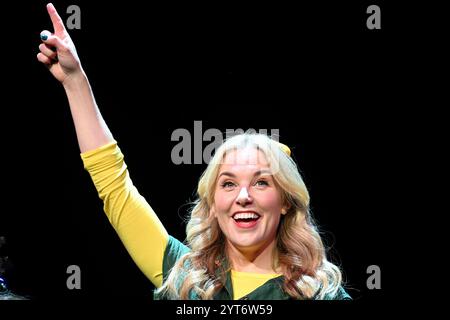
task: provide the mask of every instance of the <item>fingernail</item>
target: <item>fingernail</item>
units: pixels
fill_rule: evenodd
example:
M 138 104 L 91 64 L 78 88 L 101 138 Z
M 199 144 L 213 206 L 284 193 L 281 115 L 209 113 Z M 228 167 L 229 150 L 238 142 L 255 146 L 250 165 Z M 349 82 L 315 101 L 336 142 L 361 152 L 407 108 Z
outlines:
M 48 38 L 49 37 L 45 34 L 41 34 L 40 37 L 43 41 L 47 40 Z

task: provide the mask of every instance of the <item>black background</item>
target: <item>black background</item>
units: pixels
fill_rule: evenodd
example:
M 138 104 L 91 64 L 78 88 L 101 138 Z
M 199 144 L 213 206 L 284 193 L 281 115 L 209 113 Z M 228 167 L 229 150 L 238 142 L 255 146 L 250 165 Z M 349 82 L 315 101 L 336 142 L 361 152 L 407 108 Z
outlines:
M 72 3 L 81 7 L 81 30 L 69 30 L 90 81 L 100 110 L 124 153 L 134 183 L 158 214 L 169 233 L 184 240 L 184 225 L 181 217 L 187 213 L 186 203 L 194 198 L 196 185 L 204 165 L 173 165 L 170 156 L 174 144 L 169 137 L 176 128 L 186 128 L 193 134 L 194 121 L 202 121 L 203 129 L 280 129 L 280 140 L 290 146 L 310 191 L 312 212 L 325 234 L 325 242 L 332 247 L 331 259 L 342 266 L 350 294 L 358 301 L 385 301 L 397 295 L 395 287 L 399 282 L 398 248 L 402 242 L 397 223 L 403 220 L 401 197 L 405 163 L 402 156 L 411 145 L 413 113 L 409 102 L 421 100 L 414 77 L 423 67 L 415 62 L 423 35 L 420 28 L 408 23 L 414 6 L 395 5 L 379 1 L 352 3 L 331 1 L 292 5 L 245 5 L 226 2 L 213 5 L 187 4 L 143 4 L 137 1 L 113 4 L 83 1 L 53 1 L 64 21 L 68 16 L 64 10 Z M 7 65 L 13 72 L 5 89 L 13 98 L 14 103 L 4 111 L 6 124 L 12 124 L 13 130 L 4 131 L 5 175 L 12 178 L 4 200 L 13 204 L 1 212 L 0 235 L 6 236 L 8 246 L 3 249 L 14 264 L 7 277 L 13 290 L 34 300 L 89 298 L 151 298 L 153 287 L 134 264 L 102 212 L 102 205 L 87 173 L 83 169 L 64 89 L 36 59 L 41 30 L 52 30 L 43 0 L 27 4 L 28 17 L 24 36 L 28 41 L 25 69 L 16 69 L 15 59 L 6 59 Z M 66 289 L 66 267 L 73 264 L 80 265 L 82 273 L 82 290 Z M 382 11 L 382 30 L 368 30 L 366 9 L 369 4 L 379 4 Z M 379 265 L 382 272 L 382 290 L 367 290 L 367 266 Z

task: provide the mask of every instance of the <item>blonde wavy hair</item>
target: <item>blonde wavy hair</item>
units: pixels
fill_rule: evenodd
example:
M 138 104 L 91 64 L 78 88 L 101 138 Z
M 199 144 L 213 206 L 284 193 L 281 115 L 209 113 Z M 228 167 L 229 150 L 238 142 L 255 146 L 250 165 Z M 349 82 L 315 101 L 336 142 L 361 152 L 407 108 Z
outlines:
M 225 246 L 226 240 L 215 217 L 210 210 L 214 202 L 214 193 L 221 163 L 228 152 L 248 147 L 253 147 L 263 152 L 270 166 L 275 181 L 289 210 L 281 219 L 277 234 L 277 261 L 274 261 L 274 266 L 280 266 L 284 272 L 283 290 L 293 299 L 323 299 L 337 295 L 342 282 L 342 275 L 339 268 L 327 260 L 325 247 L 309 210 L 309 194 L 296 164 L 285 147 L 265 134 L 245 133 L 230 137 L 219 147 L 199 180 L 197 191 L 198 198 L 194 203 L 186 229 L 187 237 L 185 243 L 192 250 L 180 258 L 171 270 L 163 284 L 156 292 L 169 299 L 211 299 L 225 284 L 227 273 L 231 267 L 223 262 L 228 261 Z

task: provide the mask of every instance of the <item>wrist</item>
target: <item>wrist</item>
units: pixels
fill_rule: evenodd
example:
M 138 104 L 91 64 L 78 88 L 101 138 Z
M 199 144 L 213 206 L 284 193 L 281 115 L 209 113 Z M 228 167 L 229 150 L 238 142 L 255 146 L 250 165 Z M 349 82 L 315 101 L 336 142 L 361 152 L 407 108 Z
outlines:
M 87 83 L 87 77 L 84 71 L 85 70 L 80 69 L 80 70 L 69 75 L 67 77 L 62 83 L 66 91 L 68 90 L 75 89 L 80 87 L 80 85 Z

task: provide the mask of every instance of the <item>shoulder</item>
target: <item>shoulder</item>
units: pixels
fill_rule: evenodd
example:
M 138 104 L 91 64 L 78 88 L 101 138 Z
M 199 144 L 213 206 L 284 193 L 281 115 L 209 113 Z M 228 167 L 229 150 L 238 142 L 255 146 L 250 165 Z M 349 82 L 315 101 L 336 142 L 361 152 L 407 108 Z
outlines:
M 190 248 L 177 239 L 169 235 L 168 242 L 165 249 L 163 260 L 163 281 L 166 281 L 169 274 L 172 269 L 179 260 L 185 255 L 191 251 Z M 168 299 L 165 293 L 157 292 L 159 291 L 155 289 L 153 298 L 156 300 L 164 300 Z M 175 286 L 179 287 L 182 283 L 186 275 L 183 270 L 181 273 L 177 274 L 177 278 Z
M 340 286 L 336 293 L 334 295 L 328 294 L 330 295 L 325 296 L 324 300 L 352 300 L 351 296 L 350 296 L 342 286 Z
M 163 275 L 166 276 L 171 268 L 173 267 L 180 258 L 191 251 L 189 247 L 184 244 L 177 239 L 171 236 L 169 236 L 168 242 L 164 252 L 163 271 Z

